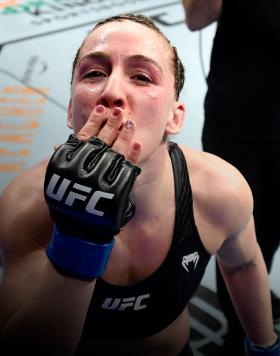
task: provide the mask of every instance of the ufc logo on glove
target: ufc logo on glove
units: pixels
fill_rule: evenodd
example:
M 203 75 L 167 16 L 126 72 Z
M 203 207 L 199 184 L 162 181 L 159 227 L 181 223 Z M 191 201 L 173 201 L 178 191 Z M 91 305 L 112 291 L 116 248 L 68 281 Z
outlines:
M 60 184 L 58 189 L 56 189 L 57 184 L 62 177 L 54 173 L 51 178 L 47 187 L 46 192 L 47 196 L 58 201 L 62 201 L 68 188 L 71 187 L 76 190 L 74 191 L 70 190 L 65 200 L 65 204 L 69 206 L 73 205 L 75 200 L 79 200 L 84 201 L 88 198 L 88 194 L 92 192 L 92 188 L 87 186 L 72 182 L 72 181 L 64 177 Z M 106 199 L 112 199 L 115 194 L 103 192 L 98 190 L 94 191 L 87 204 L 85 208 L 86 211 L 94 215 L 103 216 L 105 212 L 95 209 L 98 202 L 101 198 Z M 78 191 L 83 193 L 83 194 L 75 192 Z M 56 194 L 54 191 L 56 190 Z

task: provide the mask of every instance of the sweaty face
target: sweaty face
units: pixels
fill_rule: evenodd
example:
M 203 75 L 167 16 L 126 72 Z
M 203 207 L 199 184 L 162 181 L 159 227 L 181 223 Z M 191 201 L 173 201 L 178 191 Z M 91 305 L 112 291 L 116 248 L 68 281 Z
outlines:
M 136 122 L 135 139 L 141 142 L 145 154 L 151 153 L 162 141 L 163 136 L 168 133 L 168 123 L 172 119 L 176 105 L 171 50 L 165 40 L 156 32 L 140 24 L 125 20 L 124 21 L 108 23 L 98 28 L 89 35 L 82 47 L 73 80 L 71 102 L 68 117 L 68 124 L 77 133 L 85 124 L 96 105 L 102 104 L 110 110 L 117 106 L 121 107 L 124 112 L 124 121 L 131 118 Z

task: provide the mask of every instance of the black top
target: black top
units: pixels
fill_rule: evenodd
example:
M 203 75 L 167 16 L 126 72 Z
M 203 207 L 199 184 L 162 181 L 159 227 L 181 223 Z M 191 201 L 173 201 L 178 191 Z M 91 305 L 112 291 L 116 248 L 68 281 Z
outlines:
M 224 0 L 213 45 L 208 82 L 208 90 L 205 102 L 205 118 L 206 124 L 217 125 L 240 137 L 263 139 L 280 139 L 280 92 L 279 88 L 280 72 L 280 0 L 271 0 L 267 3 L 261 0 Z
M 199 286 L 210 258 L 201 241 L 194 221 L 192 201 L 192 195 L 185 158 L 176 143 L 169 143 L 169 151 L 171 158 L 174 172 L 176 199 L 176 214 L 174 232 L 171 247 L 162 265 L 151 275 L 147 278 L 134 285 L 124 286 L 111 285 L 100 278 L 97 281 L 92 300 L 89 309 L 84 329 L 83 337 L 100 339 L 105 338 L 131 339 L 147 337 L 159 332 L 175 320 L 184 309 Z

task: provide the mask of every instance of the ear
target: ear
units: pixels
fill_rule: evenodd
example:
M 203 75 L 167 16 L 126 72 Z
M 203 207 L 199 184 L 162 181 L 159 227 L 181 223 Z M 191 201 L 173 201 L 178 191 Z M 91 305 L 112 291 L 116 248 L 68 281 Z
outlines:
M 72 101 L 70 98 L 67 111 L 67 126 L 71 129 L 73 129 L 72 111 Z
M 166 130 L 165 130 L 168 135 L 172 135 L 176 134 L 180 132 L 183 126 L 185 116 L 186 108 L 184 104 L 176 101 L 174 104 L 174 107 L 171 115 L 172 115 L 167 123 L 166 128 Z

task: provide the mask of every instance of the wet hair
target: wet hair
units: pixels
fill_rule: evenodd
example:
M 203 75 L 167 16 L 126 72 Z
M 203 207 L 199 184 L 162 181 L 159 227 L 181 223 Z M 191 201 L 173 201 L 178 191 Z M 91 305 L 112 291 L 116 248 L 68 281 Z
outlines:
M 173 55 L 172 61 L 173 63 L 173 69 L 175 81 L 175 89 L 176 99 L 178 99 L 181 91 L 183 87 L 185 78 L 184 71 L 184 67 L 179 57 L 176 47 L 172 46 L 169 40 L 163 33 L 155 24 L 151 19 L 144 15 L 139 14 L 139 15 L 132 14 L 126 13 L 128 14 L 122 14 L 104 19 L 97 23 L 89 33 L 89 34 L 99 27 L 105 24 L 112 22 L 127 20 L 135 22 L 145 26 L 153 30 L 162 36 L 170 47 Z M 77 52 L 74 59 L 72 68 L 71 85 L 72 85 L 74 73 L 79 57 L 81 49 L 83 46 L 88 36 L 87 36 L 82 43 Z

